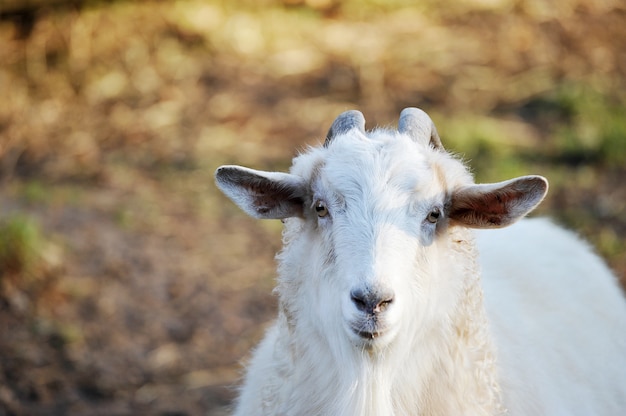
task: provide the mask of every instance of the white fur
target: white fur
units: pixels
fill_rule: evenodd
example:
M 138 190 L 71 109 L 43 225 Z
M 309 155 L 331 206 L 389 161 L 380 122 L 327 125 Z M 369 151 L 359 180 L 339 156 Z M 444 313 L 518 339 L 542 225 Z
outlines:
M 443 415 L 575 415 L 626 415 L 626 303 L 611 273 L 586 244 L 545 220 L 524 220 L 506 229 L 479 231 L 476 245 L 473 228 L 491 228 L 509 225 L 532 209 L 544 196 L 547 184 L 541 177 L 526 177 L 489 186 L 476 186 L 462 163 L 445 152 L 401 133 L 383 130 L 367 133 L 354 129 L 340 133 L 327 147 L 312 149 L 295 159 L 290 173 L 278 175 L 228 165 L 217 170 L 217 182 L 221 189 L 250 214 L 262 218 L 285 218 L 284 248 L 278 256 L 279 315 L 251 359 L 234 415 Z M 356 308 L 350 292 L 356 289 L 393 294 L 393 302 L 373 321 Z M 351 327 L 372 323 L 383 334 L 371 340 L 360 338 Z M 445 210 L 436 226 L 426 219 L 436 206 Z M 315 208 L 321 201 L 329 214 L 318 218 Z M 503 206 L 499 201 L 513 195 Z
M 626 415 L 626 304 L 615 279 L 600 258 L 594 254 L 588 245 L 571 232 L 561 229 L 545 219 L 531 219 L 502 230 L 480 231 L 478 238 L 481 260 L 486 307 L 494 340 L 497 346 L 500 381 L 506 405 L 512 415 Z

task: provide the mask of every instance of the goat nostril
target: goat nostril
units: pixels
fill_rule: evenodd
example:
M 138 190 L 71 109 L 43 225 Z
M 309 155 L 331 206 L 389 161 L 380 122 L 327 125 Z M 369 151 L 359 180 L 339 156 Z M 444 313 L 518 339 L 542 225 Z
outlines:
M 353 303 L 354 303 L 358 310 L 366 312 L 368 309 L 368 304 L 365 297 L 363 292 L 359 291 L 355 291 L 351 292 L 351 299 Z
M 392 303 L 393 299 L 394 298 L 390 298 L 388 299 L 383 300 L 376 305 L 373 312 L 378 313 L 383 311 Z
M 376 314 L 384 311 L 393 301 L 393 296 L 387 295 L 387 296 L 374 292 L 370 292 L 358 290 L 353 290 L 350 295 L 352 301 L 358 310 L 370 314 Z

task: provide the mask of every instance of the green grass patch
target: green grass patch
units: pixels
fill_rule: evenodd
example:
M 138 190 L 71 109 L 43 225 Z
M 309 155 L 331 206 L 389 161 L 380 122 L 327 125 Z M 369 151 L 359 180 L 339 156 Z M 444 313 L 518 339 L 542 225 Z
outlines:
M 622 97 L 613 97 L 590 86 L 582 85 L 564 85 L 558 88 L 550 97 L 546 98 L 546 103 L 558 110 L 566 116 L 556 120 L 553 126 L 549 126 L 549 147 L 548 151 L 555 160 L 571 164 L 592 164 L 612 168 L 626 166 L 626 100 Z
M 34 180 L 24 184 L 21 188 L 21 195 L 23 199 L 26 203 L 31 205 L 44 204 L 48 204 L 51 199 L 51 194 L 49 189 L 39 181 Z
M 17 275 L 15 274 L 27 275 L 35 269 L 40 259 L 40 251 L 42 247 L 43 239 L 39 228 L 35 221 L 23 215 L 15 215 L 0 221 L 0 277 L 7 275 Z

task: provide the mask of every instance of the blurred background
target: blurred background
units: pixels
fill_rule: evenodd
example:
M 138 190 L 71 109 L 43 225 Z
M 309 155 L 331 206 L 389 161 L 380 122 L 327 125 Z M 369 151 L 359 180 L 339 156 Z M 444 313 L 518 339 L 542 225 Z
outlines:
M 421 0 L 216 0 L 164 1 L 0 0 L 0 415 L 226 415 L 248 350 L 258 341 L 275 312 L 273 255 L 280 247 L 280 221 L 251 221 L 215 189 L 212 176 L 217 165 L 235 163 L 268 170 L 286 170 L 297 151 L 321 142 L 334 117 L 349 108 L 363 111 L 369 127 L 394 126 L 401 108 L 418 105 L 432 115 L 446 147 L 470 161 L 478 181 L 498 181 L 530 173 L 548 176 L 552 190 L 538 212 L 574 229 L 592 242 L 624 284 L 626 277 L 626 5 L 621 0 Z

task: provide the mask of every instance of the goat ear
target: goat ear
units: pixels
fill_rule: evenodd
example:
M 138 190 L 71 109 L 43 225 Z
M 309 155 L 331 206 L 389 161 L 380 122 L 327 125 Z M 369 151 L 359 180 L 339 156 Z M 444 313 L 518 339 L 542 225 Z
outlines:
M 452 195 L 448 213 L 448 217 L 454 222 L 473 228 L 499 228 L 507 226 L 517 221 L 531 211 L 542 201 L 548 190 L 548 183 L 546 179 L 540 176 L 525 176 L 507 181 L 491 184 L 481 184 L 469 186 L 456 191 Z
M 303 215 L 303 200 L 306 188 L 303 180 L 297 176 L 285 173 L 259 171 L 239 166 L 221 166 L 216 171 L 215 176 L 217 185 L 221 191 L 240 207 L 244 211 L 252 217 L 264 219 L 281 219 Z

